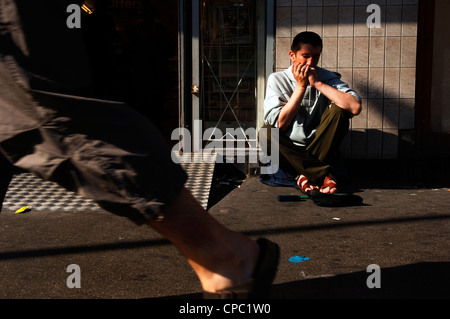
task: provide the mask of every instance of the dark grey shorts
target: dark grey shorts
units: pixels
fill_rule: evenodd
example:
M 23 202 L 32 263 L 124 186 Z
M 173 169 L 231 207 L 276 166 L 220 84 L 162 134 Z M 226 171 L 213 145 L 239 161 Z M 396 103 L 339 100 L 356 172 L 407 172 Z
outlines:
M 121 103 L 43 92 L 34 91 L 33 96 L 46 115 L 46 120 L 39 128 L 26 131 L 16 135 L 0 143 L 0 150 L 10 163 L 35 174 L 43 179 L 53 181 L 68 189 L 88 198 L 94 199 L 99 205 L 112 212 L 129 218 L 139 225 L 150 219 L 154 220 L 162 217 L 161 210 L 166 206 L 174 202 L 188 177 L 179 164 L 173 163 L 169 147 L 154 126 L 142 116 L 127 106 Z
M 69 15 L 66 10 L 69 4 L 84 2 L 80 0 L 0 0 L 0 158 L 0 177 L 13 166 L 27 170 L 46 180 L 53 181 L 83 196 L 93 199 L 109 211 L 129 218 L 137 224 L 160 219 L 162 210 L 175 201 L 188 177 L 181 167 L 172 161 L 170 149 L 156 128 L 145 118 L 123 103 L 85 98 L 82 92 L 88 92 L 92 78 L 83 41 L 83 29 L 69 29 L 65 23 Z M 2 184 L 9 182 L 4 178 Z

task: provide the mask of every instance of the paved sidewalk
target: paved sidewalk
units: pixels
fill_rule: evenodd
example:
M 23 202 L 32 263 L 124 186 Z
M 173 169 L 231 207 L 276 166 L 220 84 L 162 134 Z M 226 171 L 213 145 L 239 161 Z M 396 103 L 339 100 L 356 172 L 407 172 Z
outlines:
M 259 182 L 258 178 L 227 174 L 217 169 L 216 179 L 211 188 L 210 213 L 229 228 L 245 233 L 255 239 L 262 236 L 278 243 L 282 249 L 278 273 L 274 283 L 272 299 L 330 298 L 449 298 L 450 276 L 450 187 L 445 180 L 422 179 L 418 184 L 409 180 L 382 182 L 378 179 L 357 178 L 352 181 L 352 190 L 364 200 L 362 206 L 332 208 L 316 206 L 311 200 L 299 202 L 278 202 L 277 195 L 300 194 L 298 190 L 291 188 L 270 187 Z M 201 289 L 196 277 L 184 259 L 164 238 L 145 226 L 137 227 L 127 220 L 104 211 L 55 211 L 45 210 L 18 214 L 4 210 L 0 216 L 0 298 L 83 298 L 130 299 L 165 298 L 199 298 Z M 67 280 L 70 275 L 67 269 L 70 264 L 79 265 L 81 272 L 81 288 L 67 288 Z M 367 281 L 372 274 L 366 268 L 374 263 L 380 267 L 380 288 L 368 288 Z M 301 262 L 289 261 L 294 256 L 307 258 Z

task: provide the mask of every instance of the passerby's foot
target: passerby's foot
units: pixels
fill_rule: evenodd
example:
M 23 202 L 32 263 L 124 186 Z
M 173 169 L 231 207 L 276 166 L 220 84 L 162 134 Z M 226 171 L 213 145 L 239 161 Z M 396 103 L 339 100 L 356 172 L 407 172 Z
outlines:
M 259 248 L 256 242 L 243 237 L 237 240 L 230 239 L 224 248 L 220 247 L 221 254 L 216 258 L 217 263 L 214 270 L 209 272 L 207 271 L 199 275 L 202 285 L 203 291 L 211 293 L 215 293 L 218 291 L 225 290 L 230 287 L 240 285 L 248 281 L 251 277 L 256 264 L 259 252 Z M 235 233 L 232 237 L 236 236 Z
M 241 283 L 232 285 L 215 291 L 216 292 L 203 291 L 203 297 L 206 299 L 264 299 L 269 297 L 272 283 L 275 277 L 278 265 L 280 253 L 278 245 L 264 238 L 260 238 L 257 242 L 259 249 L 258 257 L 252 271 L 251 277 Z

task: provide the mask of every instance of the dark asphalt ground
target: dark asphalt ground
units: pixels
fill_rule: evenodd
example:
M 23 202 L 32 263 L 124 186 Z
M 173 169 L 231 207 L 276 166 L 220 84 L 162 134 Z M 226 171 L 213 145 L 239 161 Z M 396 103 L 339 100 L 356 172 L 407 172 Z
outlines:
M 272 299 L 450 299 L 450 186 L 446 178 L 436 179 L 426 174 L 420 180 L 406 179 L 379 180 L 374 177 L 377 173 L 373 171 L 367 177 L 355 176 L 347 186 L 364 201 L 362 205 L 346 207 L 319 207 L 310 200 L 299 202 L 278 202 L 277 195 L 301 194 L 295 188 L 270 187 L 261 183 L 257 177 L 246 177 L 241 184 L 238 174 L 216 175 L 211 191 L 211 206 L 209 212 L 227 227 L 255 238 L 265 237 L 279 244 L 281 251 L 280 263 L 272 292 Z M 146 226 L 136 226 L 126 219 L 106 212 L 74 212 L 32 211 L 22 214 L 4 210 L 0 216 L 0 299 L 119 299 L 160 300 L 176 298 L 191 300 L 201 298 L 201 288 L 196 276 L 177 250 L 158 234 Z M 67 279 L 72 273 L 66 270 L 71 263 L 80 266 L 81 288 L 68 288 Z M 367 281 L 372 272 L 366 270 L 372 263 L 379 266 L 381 288 L 368 288 Z M 296 263 L 289 261 L 292 256 L 306 256 L 308 260 Z M 218 179 L 229 180 L 230 186 L 216 183 Z

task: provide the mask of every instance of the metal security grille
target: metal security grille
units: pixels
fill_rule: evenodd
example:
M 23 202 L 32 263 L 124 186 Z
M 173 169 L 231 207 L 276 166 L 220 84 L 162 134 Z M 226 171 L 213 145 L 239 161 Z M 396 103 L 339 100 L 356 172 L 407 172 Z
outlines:
M 230 136 L 226 133 L 226 129 L 234 129 L 234 132 L 244 132 L 247 128 L 255 127 L 256 119 L 256 102 L 257 72 L 256 68 L 257 52 L 256 12 L 257 6 L 255 0 L 203 0 L 202 4 L 201 23 L 201 105 L 205 128 L 214 128 L 206 139 L 211 142 L 213 135 L 215 141 L 232 139 L 236 141 L 242 139 L 247 142 L 249 138 L 242 134 L 238 136 Z

